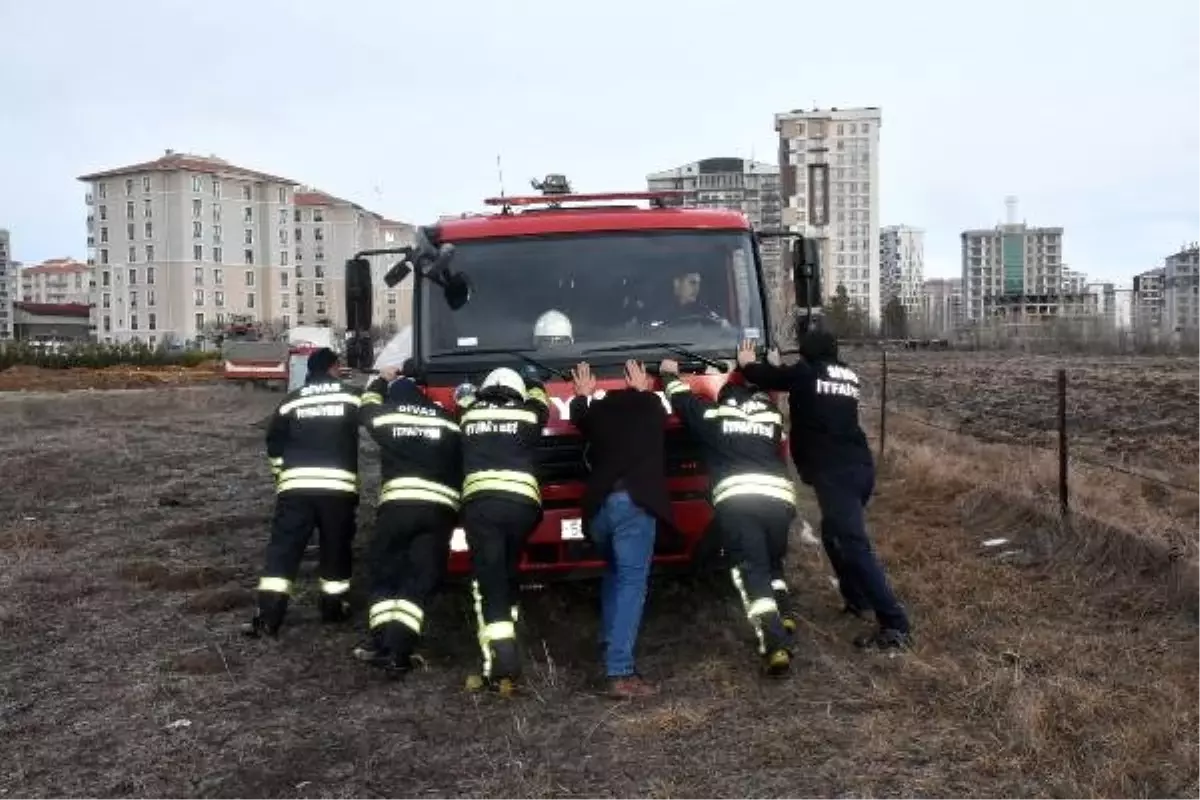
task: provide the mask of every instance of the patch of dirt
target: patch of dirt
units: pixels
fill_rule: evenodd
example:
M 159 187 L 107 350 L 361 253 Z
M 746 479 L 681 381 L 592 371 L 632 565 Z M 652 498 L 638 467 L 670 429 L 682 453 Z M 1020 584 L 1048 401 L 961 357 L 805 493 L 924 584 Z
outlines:
M 478 661 L 465 588 L 446 589 L 429 611 L 423 668 L 393 683 L 351 658 L 363 624 L 327 626 L 317 620 L 312 562 L 301 567 L 301 588 L 279 641 L 243 638 L 274 497 L 257 422 L 279 398 L 220 387 L 13 405 L 19 425 L 0 426 L 0 514 L 36 517 L 30 525 L 72 548 L 62 554 L 38 545 L 0 550 L 0 718 L 4 742 L 0 786 L 12 796 L 662 796 L 1197 796 L 1199 705 L 1197 619 L 1140 569 L 1114 579 L 1101 567 L 1125 553 L 1113 541 L 1076 564 L 1065 547 L 1021 568 L 982 547 L 978 517 L 964 517 L 960 499 L 984 483 L 1037 501 L 1040 464 L 1000 464 L 1011 452 L 931 440 L 926 431 L 888 428 L 896 452 L 883 463 L 869 518 L 878 550 L 915 622 L 916 650 L 898 659 L 862 654 L 849 642 L 865 625 L 843 617 L 822 552 L 794 537 L 788 574 L 803 614 L 795 675 L 778 682 L 759 678 L 749 630 L 725 578 L 655 580 L 639 643 L 639 668 L 662 688 L 661 696 L 639 703 L 614 703 L 597 694 L 597 586 L 557 585 L 522 593 L 527 689 L 513 700 L 465 694 L 462 683 Z M 373 522 L 374 462 L 367 449 L 354 592 L 361 595 Z M 1126 501 L 1152 526 L 1171 527 L 1163 509 Z M 1101 503 L 1125 484 L 1081 488 L 1081 503 Z M 187 508 L 159 506 L 162 495 L 187 497 Z M 34 477 L 15 466 L 40 453 Z M 1013 517 L 1012 525 L 1036 524 L 1037 517 Z
M 84 389 L 105 390 L 151 388 L 219 382 L 223 379 L 217 362 L 211 361 L 196 367 L 166 366 L 118 366 L 95 369 L 85 368 L 52 369 L 30 366 L 14 366 L 0 371 L 0 391 L 72 391 Z

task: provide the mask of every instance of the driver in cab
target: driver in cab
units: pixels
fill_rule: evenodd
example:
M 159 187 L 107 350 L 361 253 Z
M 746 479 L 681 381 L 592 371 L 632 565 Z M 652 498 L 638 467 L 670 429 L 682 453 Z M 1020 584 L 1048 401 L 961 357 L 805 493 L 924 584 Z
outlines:
M 653 328 L 687 324 L 718 325 L 723 328 L 731 327 L 730 323 L 706 305 L 699 297 L 702 286 L 702 278 L 699 272 L 689 271 L 675 276 L 673 280 L 673 299 L 668 309 L 658 315 L 649 325 Z

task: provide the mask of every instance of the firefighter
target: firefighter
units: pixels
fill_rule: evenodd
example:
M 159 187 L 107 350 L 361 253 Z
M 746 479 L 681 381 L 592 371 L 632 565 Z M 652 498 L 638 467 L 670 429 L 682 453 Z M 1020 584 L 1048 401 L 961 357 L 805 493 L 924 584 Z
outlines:
M 768 675 L 781 675 L 789 670 L 792 657 L 792 637 L 777 601 L 774 580 L 781 580 L 789 529 L 796 512 L 794 487 L 780 452 L 784 419 L 767 394 L 729 382 L 722 387 L 715 402 L 695 395 L 680 377 L 677 361 L 664 359 L 659 371 L 674 412 L 700 443 L 711 480 L 710 499 L 723 547 L 730 557 L 732 579 L 758 641 L 758 651 Z
M 265 568 L 257 587 L 257 613 L 244 631 L 249 635 L 277 635 L 283 622 L 299 566 L 314 527 L 319 533 L 320 616 L 324 622 L 340 622 L 348 617 L 352 554 L 351 547 L 356 528 L 355 517 L 359 499 L 358 452 L 360 392 L 340 380 L 339 358 L 333 350 L 321 347 L 308 358 L 305 385 L 287 394 L 270 419 L 266 436 L 267 452 L 275 477 L 277 497 L 270 539 L 266 549 Z
M 847 612 L 857 615 L 874 610 L 878 630 L 855 638 L 856 647 L 886 650 L 906 649 L 912 644 L 908 616 L 895 596 L 870 541 L 865 522 L 865 508 L 873 492 L 875 478 L 874 461 L 859 419 L 859 377 L 839 359 L 837 338 L 825 330 L 806 331 L 800 343 L 800 361 L 789 366 L 758 363 L 752 343 L 743 343 L 738 353 L 739 368 L 748 381 L 768 389 L 789 392 L 791 457 L 803 483 L 812 486 L 820 507 L 822 543 L 835 572 Z
M 366 387 L 362 399 L 362 422 L 381 450 L 381 485 L 370 561 L 373 567 L 368 615 L 369 638 L 355 649 L 355 656 L 398 677 L 410 670 L 413 652 L 422 635 L 427 603 L 443 577 L 450 553 L 450 540 L 459 514 L 462 477 L 460 428 L 450 413 L 429 399 L 414 378 L 410 361 L 403 372 L 393 367 L 384 368 Z
M 461 385 L 455 393 L 463 439 L 462 523 L 472 561 L 471 591 L 482 658 L 482 673 L 468 679 L 468 689 L 492 688 L 506 695 L 512 692 L 521 673 L 515 626 L 519 615 L 517 600 L 517 570 L 524 543 L 542 519 L 540 488 L 534 469 L 536 448 L 549 415 L 548 398 L 542 385 L 533 376 L 528 387 L 521 375 L 513 369 L 499 368 L 489 373 L 477 391 L 470 383 Z

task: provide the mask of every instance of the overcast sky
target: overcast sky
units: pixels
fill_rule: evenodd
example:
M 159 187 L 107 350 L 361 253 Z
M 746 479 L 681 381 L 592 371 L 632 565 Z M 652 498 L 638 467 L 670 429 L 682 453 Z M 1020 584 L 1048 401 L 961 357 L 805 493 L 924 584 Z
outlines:
M 105 0 L 0 0 L 0 226 L 10 229 L 17 260 L 86 255 L 82 173 L 156 158 L 165 149 L 217 155 L 239 165 L 292 177 L 408 222 L 430 222 L 439 214 L 475 209 L 498 188 L 496 156 L 501 155 L 507 192 L 527 190 L 529 177 L 564 171 L 579 191 L 645 188 L 645 174 L 711 155 L 776 159 L 773 113 L 803 106 L 881 106 L 881 223 L 918 225 L 926 230 L 927 276 L 958 275 L 960 231 L 1002 221 L 1005 195 L 1018 195 L 1021 215 L 1031 224 L 1064 226 L 1066 262 L 1098 278 L 1124 280 L 1200 235 L 1200 14 L 1196 0 L 985 2 L 978 0 L 860 0 L 850 3 L 689 0 L 359 2 L 355 0 Z

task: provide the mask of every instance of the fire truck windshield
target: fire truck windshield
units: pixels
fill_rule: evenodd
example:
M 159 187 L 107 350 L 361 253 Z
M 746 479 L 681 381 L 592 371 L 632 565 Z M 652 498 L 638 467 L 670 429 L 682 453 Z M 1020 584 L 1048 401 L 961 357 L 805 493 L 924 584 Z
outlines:
M 545 362 L 578 360 L 587 351 L 627 342 L 688 342 L 690 350 L 731 356 L 740 338 L 761 338 L 764 316 L 751 237 L 747 231 L 639 231 L 456 241 L 453 270 L 467 274 L 473 287 L 469 303 L 453 311 L 437 291 L 422 291 L 421 350 L 425 356 L 452 355 L 470 358 L 472 349 L 493 359 L 496 349 L 520 349 Z

